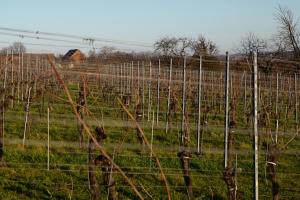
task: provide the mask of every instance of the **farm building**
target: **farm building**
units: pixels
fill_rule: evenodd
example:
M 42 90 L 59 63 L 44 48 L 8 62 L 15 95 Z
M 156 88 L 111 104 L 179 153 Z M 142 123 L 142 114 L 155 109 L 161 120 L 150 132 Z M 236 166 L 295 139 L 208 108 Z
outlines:
M 86 58 L 85 54 L 83 53 L 78 49 L 73 49 L 69 50 L 63 57 L 62 60 L 65 61 L 70 61 L 75 63 L 79 63 L 85 60 Z

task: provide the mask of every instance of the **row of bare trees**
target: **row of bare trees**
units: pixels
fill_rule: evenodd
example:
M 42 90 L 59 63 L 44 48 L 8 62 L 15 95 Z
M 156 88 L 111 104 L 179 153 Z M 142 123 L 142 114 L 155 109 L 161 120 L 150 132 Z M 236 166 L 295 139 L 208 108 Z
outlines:
M 181 57 L 189 55 L 198 57 L 201 56 L 212 56 L 217 54 L 218 53 L 218 49 L 215 43 L 204 36 L 200 35 L 196 40 L 191 38 L 185 37 L 165 37 L 155 42 L 154 46 L 156 52 L 163 56 L 172 57 Z
M 240 42 L 235 50 L 239 54 L 250 56 L 250 52 L 256 52 L 260 57 L 265 55 L 275 57 L 292 59 L 296 60 L 300 59 L 300 34 L 299 23 L 291 9 L 279 5 L 274 14 L 277 25 L 277 31 L 269 38 L 263 38 L 255 33 L 250 32 L 241 38 Z M 105 46 L 99 52 L 93 51 L 89 52 L 89 57 L 103 61 L 108 60 L 119 60 L 124 61 L 129 58 L 132 60 L 139 59 L 150 59 L 154 57 L 179 57 L 188 56 L 197 57 L 201 56 L 214 58 L 218 55 L 219 51 L 217 44 L 205 36 L 201 34 L 197 38 L 169 36 L 163 37 L 157 40 L 154 44 L 154 54 L 151 52 L 142 52 L 138 53 L 134 52 L 123 52 L 113 47 Z
M 300 31 L 299 22 L 290 8 L 279 5 L 274 14 L 277 25 L 277 32 L 272 34 L 271 38 L 262 38 L 256 34 L 251 32 L 242 37 L 236 49 L 237 53 L 246 55 L 250 55 L 250 52 L 257 52 L 260 57 L 264 54 L 271 55 L 278 57 L 289 57 L 296 60 L 300 60 Z M 98 53 L 94 50 L 89 52 L 89 59 L 94 60 L 100 60 L 101 62 L 108 61 L 106 62 L 119 61 L 149 59 L 160 56 L 163 57 L 173 57 L 194 56 L 192 57 L 206 56 L 215 57 L 219 52 L 217 44 L 205 36 L 201 34 L 196 39 L 188 37 L 172 37 L 167 36 L 157 40 L 154 44 L 154 55 L 152 51 L 136 52 L 127 52 L 113 47 L 107 46 L 103 47 Z M 14 43 L 0 50 L 0 54 L 7 54 L 7 52 L 15 54 L 26 52 L 26 47 L 20 42 L 14 42 Z
M 241 39 L 239 46 L 237 49 L 238 52 L 249 56 L 251 52 L 256 52 L 260 56 L 265 53 L 266 55 L 271 53 L 277 57 L 291 58 L 296 60 L 300 60 L 300 30 L 299 23 L 296 19 L 291 9 L 279 5 L 274 14 L 277 24 L 277 31 L 271 39 L 264 39 L 253 33 L 249 33 Z
M 7 53 L 11 54 L 9 53 L 15 54 L 26 53 L 26 48 L 24 44 L 20 42 L 15 42 L 10 45 L 1 49 L 0 52 L 0 54 L 6 55 Z
M 241 54 L 250 56 L 251 52 L 256 52 L 260 57 L 264 54 L 271 54 L 276 56 L 285 57 L 289 57 L 296 60 L 300 59 L 300 35 L 299 22 L 296 20 L 292 10 L 286 7 L 279 5 L 274 14 L 278 26 L 276 32 L 271 39 L 265 39 L 260 37 L 254 33 L 251 32 L 242 37 L 239 45 L 236 51 Z M 201 35 L 196 39 L 185 37 L 166 37 L 162 38 L 155 42 L 154 47 L 156 53 L 161 56 L 172 57 L 176 57 L 191 56 L 195 57 L 204 56 L 216 56 L 219 51 L 217 45 L 211 40 L 207 38 L 203 35 Z

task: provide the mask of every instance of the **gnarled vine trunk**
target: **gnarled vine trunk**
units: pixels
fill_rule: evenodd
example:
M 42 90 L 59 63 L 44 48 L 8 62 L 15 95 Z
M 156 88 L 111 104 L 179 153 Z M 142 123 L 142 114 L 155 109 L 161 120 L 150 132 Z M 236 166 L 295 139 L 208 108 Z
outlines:
M 183 152 L 178 153 L 178 156 L 180 160 L 182 169 L 183 171 L 183 175 L 186 187 L 187 187 L 188 196 L 189 200 L 193 200 L 194 198 L 193 193 L 192 180 L 190 176 L 189 165 L 190 165 L 190 161 L 192 156 L 190 152 L 185 151 L 181 151 Z
M 267 162 L 267 167 L 268 177 L 272 184 L 272 190 L 273 200 L 278 200 L 280 199 L 279 190 L 279 184 L 276 177 L 276 169 L 278 157 L 278 154 L 277 145 L 274 143 L 268 145 Z

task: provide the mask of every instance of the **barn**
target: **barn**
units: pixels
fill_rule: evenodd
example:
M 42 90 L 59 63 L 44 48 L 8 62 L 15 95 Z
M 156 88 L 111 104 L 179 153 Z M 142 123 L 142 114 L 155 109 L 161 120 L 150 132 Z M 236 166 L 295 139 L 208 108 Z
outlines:
M 65 61 L 70 61 L 76 63 L 80 63 L 84 61 L 85 61 L 86 57 L 84 53 L 83 53 L 78 49 L 73 49 L 69 50 L 63 57 L 62 60 Z

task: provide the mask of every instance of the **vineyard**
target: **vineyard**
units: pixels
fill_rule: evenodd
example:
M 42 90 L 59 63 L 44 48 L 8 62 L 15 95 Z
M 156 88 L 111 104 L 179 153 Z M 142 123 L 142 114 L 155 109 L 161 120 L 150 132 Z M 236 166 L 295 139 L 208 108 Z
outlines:
M 300 199 L 300 172 L 299 109 L 300 75 L 293 72 L 271 72 L 258 68 L 257 75 L 253 69 L 256 65 L 256 59 L 250 61 L 248 70 L 231 70 L 230 58 L 218 62 L 219 69 L 202 67 L 203 58 L 178 58 L 159 60 L 148 60 L 109 64 L 100 64 L 96 62 L 86 62 L 75 65 L 59 61 L 45 54 L 8 54 L 0 58 L 0 86 L 1 90 L 0 117 L 0 199 L 208 199 L 253 199 L 255 187 L 254 180 L 257 174 L 260 199 Z M 258 157 L 255 163 L 255 138 L 257 139 Z M 255 124 L 259 128 L 255 137 Z

